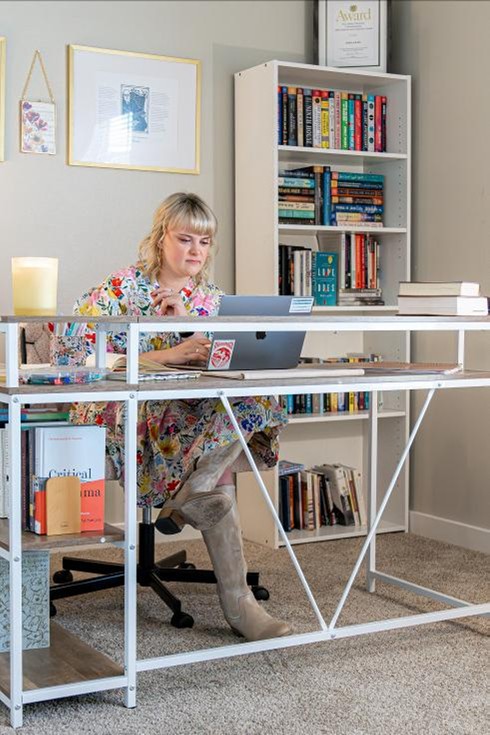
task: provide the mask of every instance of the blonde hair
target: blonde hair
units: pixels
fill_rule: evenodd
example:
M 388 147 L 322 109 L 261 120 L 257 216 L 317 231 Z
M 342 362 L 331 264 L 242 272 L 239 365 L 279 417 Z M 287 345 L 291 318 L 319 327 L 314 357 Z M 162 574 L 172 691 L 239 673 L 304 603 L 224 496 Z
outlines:
M 214 240 L 217 230 L 217 220 L 211 209 L 200 197 L 195 194 L 180 192 L 171 195 L 164 200 L 154 214 L 152 230 L 141 242 L 139 246 L 139 252 L 140 264 L 146 275 L 152 280 L 156 279 L 162 267 L 162 254 L 161 243 L 169 229 L 178 229 L 183 228 L 201 236 L 208 236 L 211 241 L 211 247 L 215 244 Z M 199 283 L 207 280 L 210 262 L 209 257 L 201 270 L 194 280 Z

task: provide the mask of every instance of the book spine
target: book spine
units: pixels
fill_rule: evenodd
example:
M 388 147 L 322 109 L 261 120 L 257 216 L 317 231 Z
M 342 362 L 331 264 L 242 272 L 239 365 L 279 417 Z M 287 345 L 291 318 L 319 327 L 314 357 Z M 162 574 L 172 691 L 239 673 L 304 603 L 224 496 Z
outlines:
M 330 148 L 330 144 L 329 137 L 330 133 L 329 116 L 329 91 L 321 91 L 321 146 L 324 148 Z
M 326 225 L 330 225 L 331 211 L 331 172 L 329 166 L 325 166 L 323 173 L 323 202 L 321 224 Z
M 335 94 L 332 90 L 329 93 L 329 148 L 335 148 Z
M 304 92 L 304 143 L 305 147 L 313 147 L 313 113 L 312 90 L 305 87 Z
M 298 88 L 297 91 L 296 114 L 297 120 L 297 145 L 303 148 L 304 144 L 304 97 L 302 88 Z
M 334 95 L 334 101 L 335 123 L 335 148 L 340 151 L 341 148 L 341 110 L 342 102 L 341 93 L 335 90 Z
M 282 88 L 282 112 L 281 116 L 282 120 L 282 132 L 281 141 L 283 145 L 287 145 L 288 141 L 288 89 L 285 85 Z
M 282 145 L 283 136 L 282 129 L 283 125 L 282 108 L 282 86 L 279 85 L 277 91 L 277 116 L 278 120 L 277 131 L 277 137 L 278 145 Z
M 368 151 L 368 99 L 367 95 L 362 95 L 362 151 Z
M 348 128 L 349 122 L 348 99 L 348 93 L 341 93 L 341 146 L 340 146 L 342 150 L 348 150 Z
M 297 146 L 297 124 L 296 101 L 297 101 L 296 94 L 296 87 L 288 87 L 288 145 L 293 146 Z
M 281 187 L 290 187 L 308 189 L 315 189 L 315 182 L 313 179 L 296 177 L 284 176 L 278 176 L 278 185 Z
M 362 183 L 366 182 L 371 183 L 384 184 L 384 174 L 370 174 L 347 172 L 340 172 L 336 171 L 332 173 L 332 178 L 339 181 L 344 181 Z
M 321 116 L 321 92 L 318 90 L 314 90 L 312 94 L 313 114 L 312 112 L 313 120 L 313 147 L 318 148 L 322 148 Z
M 374 152 L 375 150 L 375 99 L 373 95 L 368 95 L 368 145 L 367 150 Z
M 386 153 L 387 149 L 387 130 L 386 126 L 387 122 L 387 97 L 382 95 L 381 100 L 381 150 Z
M 361 95 L 355 95 L 354 106 L 354 148 L 357 152 L 362 150 L 362 99 Z
M 382 152 L 383 148 L 382 143 L 382 121 L 381 96 L 377 95 L 375 97 L 375 152 Z
M 353 94 L 349 94 L 348 97 L 348 150 L 355 150 L 355 97 Z

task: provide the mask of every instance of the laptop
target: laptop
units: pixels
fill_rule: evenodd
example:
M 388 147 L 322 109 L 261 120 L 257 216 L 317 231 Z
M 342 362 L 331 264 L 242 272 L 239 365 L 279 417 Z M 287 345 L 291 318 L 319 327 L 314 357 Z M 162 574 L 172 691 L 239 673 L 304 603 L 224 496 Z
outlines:
M 216 332 L 213 337 L 206 369 L 214 371 L 290 369 L 298 366 L 306 332 L 277 332 L 255 331 L 253 332 Z M 221 300 L 218 315 L 223 316 L 254 316 L 259 317 L 298 316 L 311 314 L 314 299 L 310 297 L 280 296 L 234 296 L 224 295 Z

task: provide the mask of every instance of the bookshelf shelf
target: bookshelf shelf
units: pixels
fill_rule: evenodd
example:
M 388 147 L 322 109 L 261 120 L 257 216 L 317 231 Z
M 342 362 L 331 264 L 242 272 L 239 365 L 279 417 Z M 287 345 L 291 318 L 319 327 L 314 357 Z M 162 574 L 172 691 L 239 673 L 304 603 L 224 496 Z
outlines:
M 289 416 L 289 421 L 288 426 L 292 426 L 303 425 L 313 423 L 340 422 L 362 420 L 367 420 L 369 417 L 369 411 L 358 411 L 351 413 L 338 413 L 316 414 L 299 414 Z M 405 411 L 393 410 L 380 410 L 378 415 L 380 419 L 397 418 L 406 416 Z
M 345 526 L 337 525 L 335 526 L 322 526 L 321 528 L 313 530 L 293 530 L 288 533 L 288 539 L 292 545 L 337 539 L 343 539 L 365 536 L 367 532 L 366 526 Z M 406 528 L 402 525 L 386 522 L 381 522 L 377 532 L 378 533 L 403 532 Z M 284 547 L 285 545 L 280 539 L 277 546 Z
M 40 701 L 44 698 L 40 690 L 46 687 L 53 687 L 70 684 L 73 688 L 72 694 L 77 694 L 77 684 L 81 694 L 86 688 L 86 683 L 108 678 L 125 676 L 123 668 L 114 662 L 109 657 L 86 644 L 76 636 L 55 623 L 51 621 L 50 648 L 31 649 L 23 652 L 23 673 L 24 701 Z M 2 652 L 0 656 L 0 689 L 6 697 L 10 696 L 10 657 L 8 652 Z M 90 691 L 98 691 L 94 684 Z
M 407 235 L 407 228 L 389 227 L 376 228 L 362 227 L 347 227 L 333 226 L 311 225 L 302 225 L 280 224 L 278 227 L 279 232 L 287 234 L 297 235 L 306 235 L 315 236 L 328 233 L 339 234 L 344 232 L 349 233 L 363 233 L 370 232 L 376 235 L 391 234 Z
M 29 531 L 23 531 L 22 536 L 22 545 L 24 550 L 34 550 L 53 549 L 67 547 L 90 545 L 101 543 L 112 543 L 124 540 L 124 532 L 119 528 L 106 523 L 103 532 L 99 532 L 91 531 L 78 534 L 53 535 L 49 536 L 36 534 Z M 0 547 L 8 550 L 9 527 L 9 523 L 8 519 L 0 519 Z
M 410 199 L 411 183 L 410 76 L 353 71 L 278 61 L 272 61 L 235 74 L 236 248 L 236 290 L 238 294 L 277 294 L 279 279 L 279 244 L 340 253 L 343 233 L 371 233 L 379 243 L 380 277 L 384 306 L 366 305 L 314 307 L 315 314 L 358 314 L 380 315 L 395 314 L 399 281 L 410 279 Z M 386 153 L 278 145 L 277 97 L 278 85 L 386 96 Z M 384 227 L 315 225 L 278 223 L 278 177 L 289 168 L 327 164 L 334 171 L 384 175 Z M 361 470 L 365 497 L 369 472 L 368 422 L 366 414 L 292 417 L 291 428 L 281 435 L 280 457 L 309 465 L 339 462 Z M 355 333 L 307 334 L 303 354 L 323 358 L 344 355 L 349 352 L 381 354 L 387 360 L 409 361 L 409 337 L 402 334 L 360 331 Z M 401 391 L 391 398 L 389 409 L 380 414 L 379 426 L 379 483 L 389 482 L 389 468 L 396 464 L 408 432 L 409 408 L 407 394 Z M 245 538 L 275 548 L 279 547 L 280 539 L 272 519 L 261 515 L 256 506 L 262 502 L 253 486 L 254 478 L 247 473 L 238 476 L 239 502 Z M 401 474 L 387 512 L 387 531 L 408 529 L 408 471 L 406 467 Z M 363 534 L 365 530 L 352 527 L 339 531 L 327 527 L 314 534 L 301 535 L 295 542 L 322 541 Z M 268 471 L 263 477 L 275 506 L 279 505 L 278 472 Z
M 309 163 L 313 161 L 319 163 L 327 163 L 332 162 L 344 165 L 358 165 L 360 161 L 368 163 L 376 163 L 398 161 L 407 159 L 407 154 L 403 153 L 377 152 L 357 151 L 315 148 L 280 145 L 278 148 L 279 159 L 282 164 L 294 164 L 300 165 L 304 163 Z

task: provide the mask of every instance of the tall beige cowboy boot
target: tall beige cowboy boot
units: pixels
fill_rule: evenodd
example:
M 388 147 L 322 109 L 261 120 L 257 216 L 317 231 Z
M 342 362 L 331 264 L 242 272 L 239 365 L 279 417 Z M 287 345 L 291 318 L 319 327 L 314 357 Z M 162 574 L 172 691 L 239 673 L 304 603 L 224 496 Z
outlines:
M 235 496 L 235 486 L 228 485 L 219 487 L 230 499 L 232 506 L 230 511 L 217 523 L 210 528 L 201 532 L 209 554 L 218 583 L 217 587 L 220 602 L 225 618 L 232 629 L 251 641 L 289 635 L 293 631 L 286 622 L 274 619 L 260 606 L 246 582 L 247 565 L 244 557 L 239 516 Z
M 215 488 L 216 484 L 227 468 L 231 465 L 241 452 L 241 444 L 236 441 L 228 445 L 216 449 L 204 455 L 198 460 L 196 468 L 173 496 L 166 501 L 155 522 L 156 527 L 162 534 L 172 534 L 179 533 L 186 523 L 199 530 L 207 530 L 220 520 L 231 509 L 232 503 L 229 495 L 222 492 L 221 488 Z

